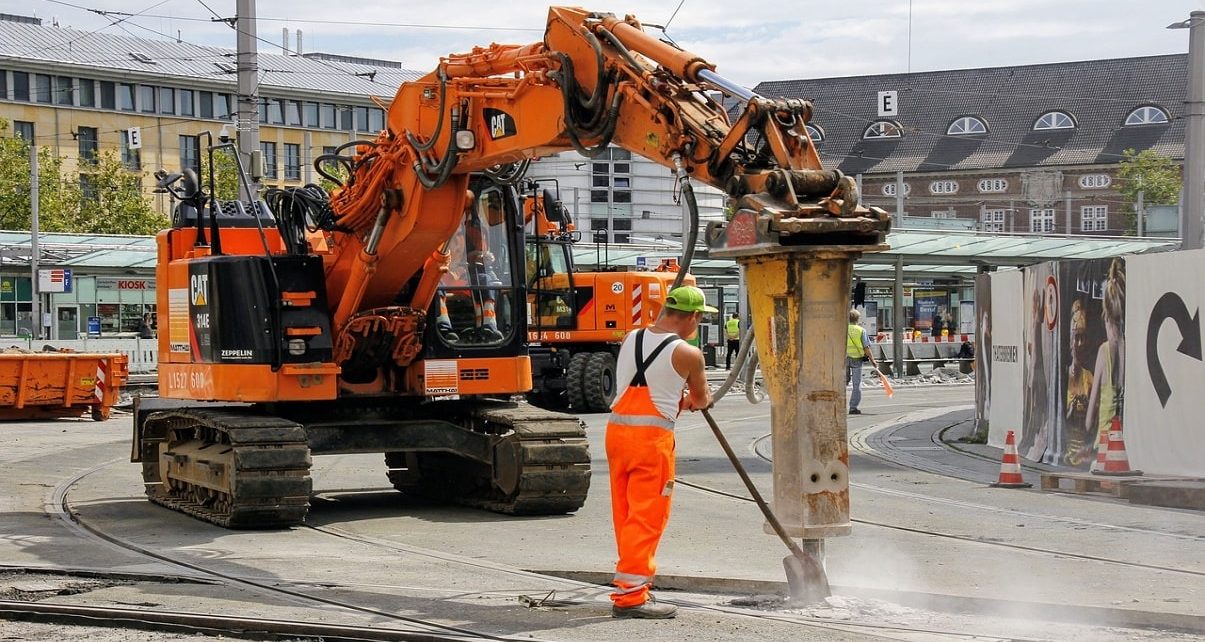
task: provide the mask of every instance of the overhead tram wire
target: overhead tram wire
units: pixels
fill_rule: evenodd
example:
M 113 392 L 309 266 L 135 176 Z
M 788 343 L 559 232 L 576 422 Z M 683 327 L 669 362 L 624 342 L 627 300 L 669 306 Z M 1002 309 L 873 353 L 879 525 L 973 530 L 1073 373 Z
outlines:
M 283 18 L 256 16 L 256 22 L 286 22 L 308 24 L 384 27 L 414 29 L 460 30 L 471 31 L 528 32 L 543 33 L 543 29 L 523 27 L 507 27 L 472 25 L 404 23 L 359 21 L 343 20 Z M 212 18 L 150 14 L 140 14 L 141 17 L 167 19 L 194 22 L 227 22 L 229 18 L 224 18 L 210 9 L 213 14 Z M 126 12 L 114 11 L 106 11 L 106 13 L 125 16 Z
M 111 11 L 77 5 L 59 0 L 46 0 L 46 1 L 93 13 L 107 18 L 111 15 L 120 17 L 120 19 L 102 29 L 121 23 L 127 23 L 131 25 L 170 40 L 198 47 L 206 47 L 196 43 L 185 41 L 177 37 L 145 26 L 133 21 L 133 17 L 156 17 L 172 19 L 184 19 L 173 16 L 159 16 L 143 13 L 169 1 L 163 0 L 141 12 L 130 14 L 126 12 Z M 358 77 L 355 72 L 336 66 L 327 61 L 317 58 L 306 58 L 312 61 L 335 71 L 342 75 Z M 279 43 L 272 42 L 256 34 L 245 34 L 250 35 L 258 41 L 273 47 L 278 47 Z M 236 33 L 240 33 L 236 26 L 223 19 L 219 20 L 228 24 Z M 257 80 L 256 91 L 263 81 L 262 73 Z M 215 19 L 203 19 L 195 18 L 191 20 L 197 20 L 214 23 Z M 287 54 L 301 55 L 297 52 L 284 48 Z M 43 48 L 36 48 L 29 51 L 35 51 Z M 89 33 L 96 33 L 98 29 Z M 55 45 L 60 47 L 65 45 Z
M 49 48 L 54 49 L 66 47 L 69 49 L 73 43 L 92 35 L 95 35 L 104 30 L 115 25 L 112 21 L 110 24 L 88 31 L 68 40 L 64 42 L 56 44 Z M 44 1 L 100 15 L 104 16 L 99 10 L 73 4 L 59 0 L 44 0 Z M 148 11 L 168 2 L 170 0 L 162 0 L 136 13 L 133 13 L 117 22 L 123 22 L 127 19 L 141 15 Z M 48 48 L 44 46 L 36 46 L 23 51 L 19 51 L 17 55 L 38 51 L 42 51 Z
M 514 27 L 502 27 L 471 25 L 378 22 L 295 18 L 281 18 L 257 16 L 256 22 L 292 22 L 306 24 L 321 24 L 401 28 L 410 29 L 435 29 L 543 33 L 542 29 Z M 1087 96 L 1065 95 L 1015 94 L 995 92 L 982 92 L 911 87 L 907 91 L 954 94 L 968 96 L 980 96 L 990 98 L 1015 98 L 1057 100 L 1079 100 L 1101 102 L 1129 103 L 1134 102 L 1154 103 L 1146 99 L 1129 99 Z M 223 18 L 202 2 L 214 17 L 201 17 L 178 16 L 140 12 L 133 14 L 126 12 L 94 9 L 58 0 L 43 0 L 101 15 L 107 14 L 117 16 L 154 18 L 206 23 L 227 22 L 229 18 Z M 681 0 L 670 20 L 664 25 L 646 25 L 666 29 L 685 1 Z M 1060 63 L 1038 63 L 1024 66 L 1036 66 Z M 274 47 L 279 47 L 280 43 L 263 41 Z M 167 37 L 175 41 L 177 37 L 159 33 Z

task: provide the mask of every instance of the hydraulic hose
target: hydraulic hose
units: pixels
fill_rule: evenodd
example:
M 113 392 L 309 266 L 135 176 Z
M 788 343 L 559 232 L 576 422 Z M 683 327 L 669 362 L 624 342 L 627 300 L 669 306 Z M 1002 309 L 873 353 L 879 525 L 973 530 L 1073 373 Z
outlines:
M 697 202 L 691 185 L 682 165 L 681 155 L 674 155 L 675 169 L 689 223 L 688 233 L 683 245 L 683 254 L 680 260 L 679 270 L 670 290 L 681 286 L 692 262 L 698 235 L 699 217 Z M 713 401 L 717 402 L 726 395 L 740 377 L 743 370 L 748 370 L 745 379 L 746 397 L 752 403 L 760 403 L 754 392 L 754 376 L 757 362 L 756 351 L 750 362 L 749 354 L 754 345 L 753 327 L 749 327 L 742 338 L 736 361 L 736 366 L 721 385 L 713 394 Z

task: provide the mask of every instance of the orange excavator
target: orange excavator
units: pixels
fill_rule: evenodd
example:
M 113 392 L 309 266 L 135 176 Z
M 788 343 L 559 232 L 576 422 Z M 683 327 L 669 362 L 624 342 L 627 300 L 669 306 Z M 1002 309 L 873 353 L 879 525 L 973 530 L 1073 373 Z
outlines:
M 860 207 L 853 179 L 823 168 L 804 128 L 812 112 L 809 101 L 759 97 L 716 74 L 712 63 L 650 35 L 635 18 L 554 6 L 542 41 L 521 46 L 495 44 L 441 59 L 435 71 L 398 89 L 381 134 L 316 161 L 345 168 L 347 178 L 328 196 L 313 187 L 282 191 L 257 202 L 220 202 L 192 175 L 161 175 L 161 186 L 179 199 L 171 228 L 158 233 L 159 399 L 142 401 L 136 408 L 132 460 L 140 463 L 150 501 L 229 528 L 280 528 L 301 523 L 309 507 L 312 455 L 384 452 L 388 478 L 400 491 L 511 514 L 570 513 L 583 505 L 590 481 L 590 457 L 582 424 L 574 417 L 512 401 L 532 388 L 527 330 L 523 219 L 517 185 L 530 159 L 569 149 L 593 157 L 614 144 L 671 168 L 693 212 L 690 178 L 723 189 L 738 208 L 782 221 L 782 243 L 832 242 L 878 236 L 886 225 L 881 212 Z M 728 230 L 728 243 L 759 243 L 767 230 Z M 731 120 L 715 91 L 745 101 L 740 115 Z
M 608 411 L 617 391 L 616 360 L 622 340 L 629 331 L 653 325 L 679 271 L 677 259 L 664 259 L 647 270 L 605 269 L 598 271 L 576 271 L 571 247 L 581 238 L 559 198 L 537 181 L 528 181 L 526 245 L 529 355 L 532 363 L 533 388 L 526 398 L 541 407 L 587 413 Z M 695 285 L 695 277 L 684 274 L 683 284 Z

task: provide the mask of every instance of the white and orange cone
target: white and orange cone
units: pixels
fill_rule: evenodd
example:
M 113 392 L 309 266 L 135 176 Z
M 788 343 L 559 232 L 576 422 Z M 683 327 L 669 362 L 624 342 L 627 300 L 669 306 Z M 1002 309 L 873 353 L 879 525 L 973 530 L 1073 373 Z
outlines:
M 1112 421 L 1107 438 L 1107 444 L 1098 451 L 1098 466 L 1091 471 L 1095 475 L 1116 476 L 1139 476 L 1144 473 L 1139 470 L 1132 470 L 1129 465 L 1124 443 L 1120 418 L 1115 416 Z
M 989 485 L 998 488 L 1029 488 L 1033 485 L 1024 481 L 1022 474 L 1013 431 L 1007 432 L 998 481 Z

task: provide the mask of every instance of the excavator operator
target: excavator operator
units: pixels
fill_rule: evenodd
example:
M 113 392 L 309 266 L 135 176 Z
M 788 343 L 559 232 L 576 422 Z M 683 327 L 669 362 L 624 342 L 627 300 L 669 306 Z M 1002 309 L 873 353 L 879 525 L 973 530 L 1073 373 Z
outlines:
M 498 274 L 499 260 L 490 242 L 491 238 L 489 228 L 504 225 L 505 217 L 500 192 L 490 190 L 477 199 L 475 206 L 468 209 L 462 225 L 446 246 L 449 254 L 448 271 L 442 281 L 444 287 L 440 293 L 440 310 L 437 325 L 444 338 L 453 343 L 495 343 L 503 340 L 504 334 L 499 330 L 496 310 L 499 288 L 505 284 Z M 453 302 L 464 297 L 471 299 L 473 311 L 473 327 L 456 330 L 448 313 L 450 298 Z M 506 252 L 502 246 L 499 251 Z
M 675 471 L 674 452 L 676 418 L 682 409 L 697 410 L 713 404 L 704 373 L 704 359 L 701 351 L 684 341 L 695 334 L 704 313 L 718 311 L 705 303 L 704 293 L 694 286 L 681 286 L 669 292 L 660 317 L 653 327 L 630 332 L 620 347 L 615 380 L 621 382 L 606 430 L 606 450 L 609 463 L 613 518 L 619 557 L 614 578 L 612 616 L 622 618 L 668 619 L 676 616 L 676 606 L 654 602 L 649 593 L 656 567 L 654 557 L 669 516 Z

